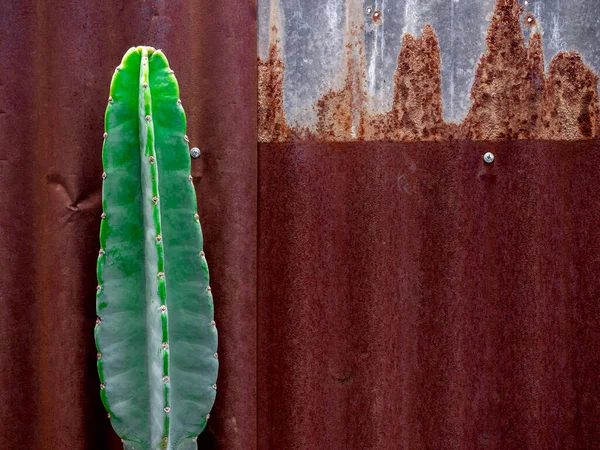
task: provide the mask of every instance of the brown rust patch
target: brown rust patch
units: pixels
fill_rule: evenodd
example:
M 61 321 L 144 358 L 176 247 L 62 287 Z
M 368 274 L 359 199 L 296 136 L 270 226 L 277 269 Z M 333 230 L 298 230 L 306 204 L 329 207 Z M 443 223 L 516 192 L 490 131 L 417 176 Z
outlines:
M 523 23 L 524 23 L 525 27 L 532 27 L 536 25 L 538 23 L 537 22 L 533 13 L 529 13 L 525 15 Z
M 258 138 L 259 142 L 286 142 L 289 137 L 289 127 L 286 120 L 283 102 L 283 91 L 284 71 L 285 67 L 281 58 L 280 47 L 280 41 L 278 37 L 278 30 L 276 26 L 271 27 L 271 43 L 269 49 L 268 59 L 266 61 L 258 60 Z
M 398 59 L 398 64 L 394 76 L 394 96 L 392 110 L 387 113 L 367 116 L 365 128 L 365 140 L 413 141 L 430 141 L 447 139 L 447 128 L 442 119 L 442 104 L 440 75 L 441 67 L 439 46 L 437 38 L 431 26 L 427 25 L 419 38 L 415 38 L 409 34 L 404 35 L 402 46 Z
M 533 35 L 530 46 L 526 47 L 519 20 L 519 6 L 516 0 L 500 0 L 496 5 L 493 19 L 486 38 L 487 48 L 478 65 L 471 93 L 471 108 L 461 127 L 467 139 L 482 140 L 534 139 L 537 134 L 536 124 L 541 113 L 541 103 L 544 81 L 543 55 L 540 34 Z
M 364 31 L 360 28 L 354 26 L 346 44 L 346 75 L 344 85 L 340 90 L 330 90 L 318 101 L 316 106 L 317 114 L 316 133 L 313 139 L 331 141 L 345 141 L 362 140 L 364 135 L 364 114 L 366 97 L 364 84 L 366 76 L 362 42 L 358 35 Z
M 573 52 L 560 52 L 552 61 L 549 67 L 547 85 L 544 97 L 544 108 L 545 112 L 542 137 L 546 139 L 567 140 L 588 139 L 598 135 L 597 131 L 599 114 L 597 85 L 598 78 L 583 62 L 579 53 Z
M 544 58 L 541 34 L 535 31 L 526 43 L 519 21 L 523 11 L 516 0 L 497 0 L 486 40 L 486 50 L 478 63 L 471 93 L 471 108 L 462 124 L 445 123 L 442 118 L 441 68 L 439 43 L 432 27 L 428 24 L 420 37 L 404 36 L 394 77 L 394 95 L 391 111 L 370 115 L 367 110 L 366 76 L 361 27 L 355 27 L 348 34 L 346 45 L 346 77 L 342 89 L 329 91 L 316 103 L 317 122 L 310 130 L 293 128 L 287 126 L 283 104 L 283 70 L 276 33 L 272 33 L 269 59 L 259 62 L 259 142 L 281 142 L 299 139 L 334 141 L 374 140 L 379 141 L 441 141 L 453 139 L 492 141 L 527 139 L 573 140 L 600 137 L 599 102 L 597 87 L 598 78 L 576 52 L 559 53 L 551 62 L 547 76 L 544 72 Z M 524 16 L 525 25 L 532 27 L 538 24 L 531 13 Z
M 377 24 L 381 23 L 382 18 L 382 14 L 381 10 L 377 9 L 379 10 L 375 10 L 372 16 L 372 18 L 373 22 Z

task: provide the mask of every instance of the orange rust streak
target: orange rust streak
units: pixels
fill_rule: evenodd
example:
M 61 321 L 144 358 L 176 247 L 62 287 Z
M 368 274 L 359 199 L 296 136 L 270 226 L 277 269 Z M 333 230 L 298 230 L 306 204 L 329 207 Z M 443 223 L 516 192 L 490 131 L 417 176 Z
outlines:
M 404 36 L 394 77 L 394 97 L 391 111 L 378 114 L 368 114 L 366 106 L 365 65 L 359 28 L 353 29 L 347 45 L 347 72 L 344 86 L 339 90 L 330 90 L 316 103 L 317 121 L 313 131 L 292 128 L 286 123 L 283 105 L 284 67 L 279 54 L 279 41 L 274 28 L 268 61 L 259 61 L 259 142 L 287 142 L 299 139 L 326 141 L 444 141 L 454 139 L 493 141 L 528 139 L 569 140 L 589 139 L 600 136 L 598 78 L 576 52 L 560 52 L 550 63 L 548 74 L 544 74 L 544 59 L 541 34 L 535 32 L 526 44 L 520 25 L 521 9 L 517 0 L 497 0 L 486 40 L 486 50 L 479 60 L 471 93 L 471 107 L 462 124 L 445 123 L 442 116 L 441 67 L 439 42 L 433 28 L 426 24 L 421 36 L 416 38 L 409 34 Z M 528 13 L 524 20 L 528 26 L 537 25 L 534 16 Z

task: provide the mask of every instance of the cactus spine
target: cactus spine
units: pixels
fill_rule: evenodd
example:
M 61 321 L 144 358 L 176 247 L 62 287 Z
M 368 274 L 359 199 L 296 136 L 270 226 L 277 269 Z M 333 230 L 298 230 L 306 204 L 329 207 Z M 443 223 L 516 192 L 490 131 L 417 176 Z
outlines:
M 95 333 L 98 356 L 101 397 L 114 429 L 122 439 L 126 450 L 196 450 L 196 437 L 205 426 L 216 394 L 217 358 L 217 339 L 207 265 L 202 246 L 202 237 L 192 180 L 184 114 L 176 80 L 163 53 L 150 47 L 139 47 L 128 50 L 113 77 L 105 120 L 103 155 L 103 206 L 98 263 L 97 314 Z

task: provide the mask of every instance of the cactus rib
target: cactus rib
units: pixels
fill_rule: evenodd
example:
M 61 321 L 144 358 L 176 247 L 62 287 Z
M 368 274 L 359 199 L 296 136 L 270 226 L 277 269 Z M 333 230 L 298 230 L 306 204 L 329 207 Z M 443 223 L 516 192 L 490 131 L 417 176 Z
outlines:
M 163 53 L 149 46 L 129 49 L 114 74 L 106 114 L 103 153 L 103 205 L 98 262 L 97 321 L 95 332 L 102 399 L 115 430 L 123 440 L 125 449 L 154 450 L 187 450 L 196 448 L 195 438 L 205 426 L 215 397 L 215 383 L 218 366 L 216 355 L 217 339 L 207 263 L 202 248 L 202 234 L 196 210 L 195 191 L 191 182 L 189 152 L 185 128 L 185 119 L 176 80 Z

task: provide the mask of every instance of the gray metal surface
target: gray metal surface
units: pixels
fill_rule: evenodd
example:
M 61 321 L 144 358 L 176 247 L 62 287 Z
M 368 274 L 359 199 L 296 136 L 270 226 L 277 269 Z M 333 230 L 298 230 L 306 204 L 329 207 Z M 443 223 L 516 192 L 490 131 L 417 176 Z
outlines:
M 316 120 L 315 102 L 329 90 L 342 87 L 346 73 L 344 45 L 348 42 L 347 35 L 357 28 L 363 40 L 365 58 L 366 82 L 371 112 L 381 112 L 390 109 L 393 95 L 393 78 L 403 34 L 420 35 L 426 23 L 432 25 L 438 37 L 441 51 L 442 75 L 443 116 L 446 121 L 459 122 L 466 116 L 470 106 L 469 96 L 478 60 L 485 49 L 485 37 L 494 7 L 495 0 L 259 0 L 259 56 L 264 60 L 267 56 L 271 27 L 276 24 L 285 65 L 284 106 L 288 122 L 292 125 L 308 126 Z M 554 55 L 560 50 L 575 50 L 581 53 L 585 62 L 596 71 L 600 69 L 600 2 L 596 0 L 531 0 L 521 2 L 523 14 L 534 13 L 537 24 L 524 30 L 526 40 L 535 29 L 542 32 L 546 67 Z M 378 21 L 372 18 L 375 10 L 381 11 Z

